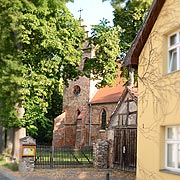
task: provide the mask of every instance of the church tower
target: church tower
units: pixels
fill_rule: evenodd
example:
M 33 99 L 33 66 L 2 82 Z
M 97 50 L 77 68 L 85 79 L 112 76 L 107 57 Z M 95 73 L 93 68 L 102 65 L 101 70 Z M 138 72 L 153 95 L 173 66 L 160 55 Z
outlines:
M 98 139 L 101 138 L 106 138 L 106 129 L 107 125 L 110 120 L 111 116 L 115 109 L 124 89 L 124 84 L 121 78 L 117 78 L 115 83 L 113 87 L 106 87 L 98 89 L 95 86 L 97 82 L 88 78 L 84 76 L 75 81 L 69 81 L 69 87 L 64 87 L 63 100 L 63 113 L 54 119 L 53 144 L 55 146 L 60 146 L 58 147 L 67 146 L 72 146 L 78 148 L 85 146 L 90 145 Z M 88 59 L 95 56 L 95 49 L 90 46 L 88 42 L 85 42 L 82 50 L 83 52 L 83 57 L 81 61 L 79 66 L 79 70 L 83 70 L 85 64 Z
M 79 80 L 73 81 L 69 81 L 69 85 L 68 87 L 64 87 L 63 100 L 63 114 L 62 114 L 56 118 L 55 119 L 54 125 L 53 140 L 53 145 L 58 146 L 62 146 L 66 145 L 78 147 L 84 146 L 89 144 L 89 130 L 90 126 L 89 121 L 89 101 L 95 93 L 97 90 L 95 87 L 95 82 L 84 76 L 77 79 Z M 80 63 L 79 70 L 83 70 L 84 64 L 88 59 L 94 56 L 94 53 L 88 42 L 84 42 L 83 53 L 83 58 L 81 62 Z M 88 36 L 88 32 L 86 32 L 86 36 Z

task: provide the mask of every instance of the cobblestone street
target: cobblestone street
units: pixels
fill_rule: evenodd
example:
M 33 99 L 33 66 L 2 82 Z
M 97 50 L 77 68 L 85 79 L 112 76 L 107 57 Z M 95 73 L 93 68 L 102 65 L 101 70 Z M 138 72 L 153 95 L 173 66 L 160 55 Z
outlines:
M 37 170 L 32 173 L 27 174 L 26 177 L 23 178 L 26 180 L 38 180 L 42 179 L 45 180 L 106 180 L 106 175 L 108 171 L 107 170 L 93 169 L 89 168 L 85 169 L 79 169 L 73 168 L 75 169 L 69 169 L 43 170 Z M 112 180 L 134 180 L 135 178 L 135 177 L 134 173 L 126 173 L 119 171 L 112 170 L 114 171 L 109 170 L 109 179 Z
M 108 171 L 109 173 L 109 180 L 135 180 L 135 174 L 133 173 L 129 173 L 117 170 L 109 170 L 109 171 L 100 169 L 86 168 L 87 169 L 82 168 L 56 169 L 50 170 L 52 169 L 40 169 L 24 174 L 20 174 L 17 172 L 13 172 L 5 168 L 0 167 L 0 180 L 106 180 L 106 175 Z

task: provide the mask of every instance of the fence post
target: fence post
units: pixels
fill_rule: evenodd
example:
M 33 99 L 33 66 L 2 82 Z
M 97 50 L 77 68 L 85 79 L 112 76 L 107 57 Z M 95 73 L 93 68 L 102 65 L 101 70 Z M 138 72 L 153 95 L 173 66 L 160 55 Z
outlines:
M 53 157 L 54 159 L 54 146 L 52 146 L 50 150 L 50 168 L 53 168 L 54 166 Z
M 109 170 L 107 170 L 106 173 L 106 180 L 109 180 Z
M 109 168 L 109 145 L 107 148 L 107 167 L 106 176 L 106 180 L 109 180 L 110 175 Z
M 97 142 L 93 144 L 94 148 L 93 146 L 94 163 L 94 167 L 99 168 L 108 168 L 109 164 L 109 142 L 106 140 L 97 139 L 99 140 L 95 141 Z

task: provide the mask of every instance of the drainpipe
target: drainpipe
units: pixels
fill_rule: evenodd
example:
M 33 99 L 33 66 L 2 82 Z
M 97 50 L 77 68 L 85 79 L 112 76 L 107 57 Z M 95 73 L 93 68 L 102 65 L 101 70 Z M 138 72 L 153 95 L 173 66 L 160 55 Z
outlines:
M 91 141 L 92 131 L 92 106 L 90 102 L 89 106 L 90 104 L 90 115 L 89 119 L 90 117 L 89 128 L 89 147 L 91 145 Z

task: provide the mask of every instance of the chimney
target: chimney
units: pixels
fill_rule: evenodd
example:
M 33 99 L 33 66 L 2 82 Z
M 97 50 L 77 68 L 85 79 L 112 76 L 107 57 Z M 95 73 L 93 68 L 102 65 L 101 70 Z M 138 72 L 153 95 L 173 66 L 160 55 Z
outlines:
M 129 68 L 129 76 L 130 80 L 128 82 L 128 86 L 132 88 L 134 87 L 134 68 L 130 67 Z

